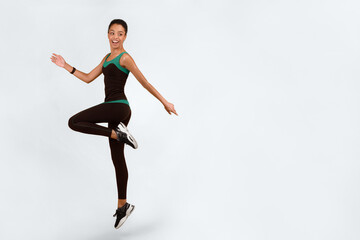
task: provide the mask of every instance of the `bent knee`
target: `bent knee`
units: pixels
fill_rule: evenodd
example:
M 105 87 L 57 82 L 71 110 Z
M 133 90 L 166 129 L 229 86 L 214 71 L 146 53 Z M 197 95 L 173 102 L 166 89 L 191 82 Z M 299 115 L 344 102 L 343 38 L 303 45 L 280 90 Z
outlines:
M 69 117 L 68 124 L 69 128 L 73 130 L 75 129 L 75 119 L 73 115 L 70 119 Z

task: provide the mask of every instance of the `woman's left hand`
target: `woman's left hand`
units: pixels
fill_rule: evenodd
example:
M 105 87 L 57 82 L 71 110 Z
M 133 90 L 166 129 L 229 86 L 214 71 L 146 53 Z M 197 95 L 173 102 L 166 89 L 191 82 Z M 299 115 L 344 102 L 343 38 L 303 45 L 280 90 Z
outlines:
M 167 101 L 164 105 L 166 111 L 171 115 L 171 111 L 172 112 L 177 115 L 178 115 L 175 109 L 173 104 L 168 102 Z

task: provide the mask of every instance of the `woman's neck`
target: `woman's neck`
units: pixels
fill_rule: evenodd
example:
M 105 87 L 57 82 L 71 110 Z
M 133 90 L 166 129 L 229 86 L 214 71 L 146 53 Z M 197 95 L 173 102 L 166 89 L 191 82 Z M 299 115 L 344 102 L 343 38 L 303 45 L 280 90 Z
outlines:
M 123 47 L 122 49 L 111 49 L 111 54 L 116 55 L 121 53 L 125 51 Z

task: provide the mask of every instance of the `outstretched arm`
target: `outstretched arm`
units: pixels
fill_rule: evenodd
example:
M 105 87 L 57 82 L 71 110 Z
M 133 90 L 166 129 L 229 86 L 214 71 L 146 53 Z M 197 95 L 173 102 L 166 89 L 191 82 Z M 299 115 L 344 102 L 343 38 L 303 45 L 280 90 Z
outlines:
M 88 74 L 80 71 L 77 68 L 73 75 L 75 76 L 86 83 L 90 83 L 91 82 L 99 76 L 102 72 L 102 66 L 104 62 L 105 57 L 104 57 L 99 65 L 97 66 L 89 73 Z M 66 63 L 66 62 L 62 56 L 57 54 L 53 53 L 53 55 L 51 58 L 52 62 L 53 62 L 57 65 L 64 68 L 65 69 L 69 72 L 73 71 L 73 67 Z
M 166 111 L 170 114 L 172 112 L 177 115 L 178 115 L 175 109 L 173 104 L 169 102 L 151 85 L 146 79 L 138 68 L 135 62 L 129 54 L 125 53 L 121 59 L 119 60 L 121 61 L 120 65 L 122 65 L 131 72 L 144 88 L 146 89 L 163 104 Z

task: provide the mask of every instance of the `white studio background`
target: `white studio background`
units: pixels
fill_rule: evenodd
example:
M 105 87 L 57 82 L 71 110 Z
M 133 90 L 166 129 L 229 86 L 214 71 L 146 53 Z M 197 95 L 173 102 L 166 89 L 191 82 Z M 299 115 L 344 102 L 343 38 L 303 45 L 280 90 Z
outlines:
M 184 239 L 311 240 L 360 239 L 360 167 L 359 158 L 360 130 L 359 77 L 360 3 L 354 0 L 256 1 L 168 1 L 69 1 L 0 1 L 1 46 L 1 89 L 1 99 L 0 239 L 77 239 Z M 125 153 L 129 170 L 128 201 L 136 206 L 134 213 L 119 230 L 113 228 L 117 199 L 115 175 L 107 138 L 72 131 L 68 126 L 68 119 L 78 112 L 102 102 L 104 98 L 103 75 L 87 85 L 50 61 L 51 53 L 60 54 L 71 65 L 84 72 L 90 72 L 110 50 L 107 35 L 108 24 L 115 18 L 125 19 L 130 29 L 124 45 L 146 78 L 167 99 L 174 104 L 179 116 L 169 115 L 158 100 L 145 90 L 130 73 L 125 90 L 133 113 L 128 127 L 139 143 L 137 151 L 125 146 Z

